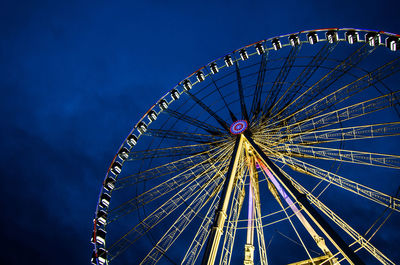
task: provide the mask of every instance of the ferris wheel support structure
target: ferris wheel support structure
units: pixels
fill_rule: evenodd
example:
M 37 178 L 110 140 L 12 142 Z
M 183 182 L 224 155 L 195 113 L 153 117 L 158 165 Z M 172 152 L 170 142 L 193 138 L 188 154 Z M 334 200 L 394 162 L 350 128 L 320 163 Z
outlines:
M 309 216 L 312 220 L 332 243 L 342 254 L 350 264 L 360 265 L 365 264 L 346 243 L 335 231 L 322 217 L 311 205 L 306 196 L 298 191 L 293 185 L 290 180 L 285 177 L 281 172 L 277 166 L 268 158 L 262 150 L 253 140 L 248 132 L 244 132 L 244 136 L 257 153 L 262 161 L 266 164 L 269 169 L 278 179 L 282 183 L 285 188 L 302 206 L 305 211 Z
M 258 145 L 254 142 L 249 133 L 245 131 L 241 134 L 237 136 L 233 153 L 230 163 L 227 175 L 229 177 L 225 181 L 219 204 L 209 238 L 208 239 L 202 262 L 202 265 L 213 265 L 216 257 L 221 236 L 223 232 L 224 223 L 226 218 L 226 212 L 228 207 L 230 196 L 232 192 L 234 181 L 236 177 L 236 172 L 239 159 L 242 149 L 244 139 L 252 146 L 261 160 L 283 185 L 288 192 L 302 205 L 302 207 L 312 220 L 332 243 L 346 259 L 350 264 L 359 265 L 365 264 L 335 231 L 310 204 L 305 194 L 300 193 L 293 185 L 290 180 L 285 177 L 273 162 L 269 159 Z

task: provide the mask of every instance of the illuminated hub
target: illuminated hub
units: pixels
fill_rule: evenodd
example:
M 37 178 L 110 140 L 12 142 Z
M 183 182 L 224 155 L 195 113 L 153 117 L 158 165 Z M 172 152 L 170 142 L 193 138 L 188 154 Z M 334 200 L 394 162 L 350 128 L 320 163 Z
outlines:
M 235 134 L 240 134 L 246 130 L 247 129 L 248 125 L 247 121 L 243 120 L 238 120 L 231 125 L 230 130 L 231 133 L 237 135 Z

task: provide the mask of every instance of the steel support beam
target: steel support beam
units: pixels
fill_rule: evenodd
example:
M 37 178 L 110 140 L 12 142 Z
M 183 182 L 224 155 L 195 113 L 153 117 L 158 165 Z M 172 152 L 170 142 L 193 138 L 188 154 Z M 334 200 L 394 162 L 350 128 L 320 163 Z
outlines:
M 213 226 L 210 232 L 205 251 L 202 261 L 202 265 L 213 265 L 216 257 L 220 240 L 222 234 L 225 221 L 227 214 L 226 214 L 236 175 L 237 168 L 241 152 L 242 152 L 242 146 L 244 138 L 243 135 L 238 135 L 235 144 L 232 156 L 226 176 L 218 207 L 215 215 L 214 220 Z
M 243 133 L 246 139 L 256 151 L 260 158 L 268 167 L 274 174 L 283 185 L 286 190 L 295 198 L 295 200 L 299 202 L 304 210 L 312 220 L 332 243 L 337 248 L 350 264 L 359 265 L 365 264 L 355 253 L 348 245 L 336 232 L 322 217 L 312 206 L 306 197 L 306 195 L 299 192 L 293 185 L 290 180 L 285 177 L 281 172 L 277 166 L 272 162 L 262 150 L 253 140 L 249 132 L 247 130 Z

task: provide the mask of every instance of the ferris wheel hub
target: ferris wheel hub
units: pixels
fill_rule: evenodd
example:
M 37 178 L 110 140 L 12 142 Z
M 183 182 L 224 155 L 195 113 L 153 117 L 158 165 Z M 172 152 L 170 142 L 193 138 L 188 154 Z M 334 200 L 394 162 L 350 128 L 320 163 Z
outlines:
M 235 135 L 243 133 L 247 128 L 248 126 L 248 124 L 246 120 L 239 120 L 235 122 L 230 126 L 230 132 Z

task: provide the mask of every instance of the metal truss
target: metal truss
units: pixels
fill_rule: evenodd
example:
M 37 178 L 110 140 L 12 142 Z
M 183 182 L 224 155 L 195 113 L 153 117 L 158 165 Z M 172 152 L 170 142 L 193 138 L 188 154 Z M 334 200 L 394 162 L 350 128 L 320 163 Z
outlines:
M 229 142 L 228 142 L 218 147 L 214 147 L 206 151 L 190 156 L 186 157 L 158 166 L 148 169 L 138 173 L 121 178 L 117 178 L 115 190 L 121 189 L 130 186 L 146 181 L 159 178 L 170 174 L 174 174 L 178 172 L 183 171 L 192 167 L 198 164 L 212 162 L 208 160 L 211 154 L 215 152 L 221 148 L 223 149 L 229 147 Z
M 216 194 L 198 230 L 181 263 L 183 265 L 185 264 L 190 265 L 190 264 L 194 265 L 199 255 L 202 248 L 206 242 L 207 238 L 208 237 L 213 220 L 213 216 L 217 208 L 219 197 L 220 199 L 219 193 L 223 185 L 220 185 L 216 190 Z
M 365 249 L 373 256 L 383 264 L 390 264 L 394 265 L 395 264 L 380 251 L 375 247 L 367 240 L 330 209 L 317 198 L 297 182 L 287 174 L 284 173 L 287 178 L 291 181 L 296 189 L 300 192 L 306 195 L 307 199 L 329 218 L 329 219 L 335 223 L 363 248 Z
M 371 47 L 365 44 L 358 49 L 339 64 L 304 92 L 300 96 L 293 100 L 293 96 L 288 103 L 277 115 L 284 117 L 288 116 L 309 105 L 309 103 L 335 82 L 338 80 L 350 70 L 356 66 L 364 59 L 373 52 L 375 48 Z M 319 64 L 323 62 L 327 57 L 322 57 L 323 60 L 319 60 Z M 337 46 L 331 46 L 331 49 Z
M 210 143 L 179 146 L 170 147 L 164 148 L 149 149 L 140 151 L 136 151 L 130 152 L 128 157 L 128 161 L 138 160 L 142 160 L 156 158 L 164 157 L 181 156 L 192 156 L 209 150 L 213 147 L 219 144 L 221 142 L 210 142 Z
M 117 241 L 108 249 L 111 260 L 123 252 L 136 241 L 144 235 L 151 229 L 169 215 L 174 212 L 177 208 L 197 194 L 208 181 L 213 179 L 214 172 L 212 171 L 207 174 L 207 173 L 201 178 L 193 180 L 183 187 L 168 200 L 150 214 L 138 224 L 136 225 L 129 231 Z
M 198 194 L 186 208 L 182 214 L 178 217 L 174 223 L 157 243 L 148 254 L 140 264 L 156 264 L 177 238 L 190 223 L 193 219 L 199 212 L 207 203 L 210 198 L 215 194 L 214 190 L 217 188 L 219 183 L 221 179 L 222 172 L 216 172 L 216 176 L 212 178 L 203 186 Z
M 358 195 L 366 198 L 372 201 L 390 208 L 396 211 L 400 211 L 400 201 L 399 199 L 358 183 L 350 180 L 343 177 L 310 164 L 304 162 L 295 158 L 287 156 L 283 156 L 273 159 L 289 166 L 293 169 L 301 173 L 304 173 L 322 180 L 326 181 L 326 182 L 337 186 Z
M 381 81 L 399 71 L 400 71 L 400 58 L 397 58 L 386 64 L 348 84 L 321 98 L 308 105 L 298 109 L 291 114 L 286 116 L 280 120 L 269 124 L 267 127 L 276 126 L 282 123 L 291 126 L 306 121 L 320 113 L 328 110 L 339 103 L 352 96 Z M 304 95 L 299 96 L 303 97 Z
M 307 132 L 302 133 L 284 134 L 279 134 L 280 140 L 279 138 L 277 142 L 286 143 L 308 145 L 314 145 L 323 143 L 334 142 L 339 142 L 351 140 L 359 140 L 364 139 L 385 137 L 392 136 L 396 136 L 400 135 L 400 122 L 391 122 L 389 123 L 373 124 L 369 125 L 355 126 L 339 128 L 335 129 L 319 130 L 315 130 Z M 273 136 L 277 136 L 276 134 Z
M 170 130 L 158 129 L 148 129 L 146 133 L 144 135 L 148 136 L 159 137 L 184 141 L 195 142 L 204 143 L 221 140 L 221 136 L 219 136 L 211 134 L 205 134 L 197 133 L 183 132 Z
M 218 156 L 225 157 L 228 151 L 221 150 L 221 151 L 215 153 L 202 163 L 197 164 L 188 169 L 183 172 L 176 175 L 170 178 L 158 185 L 125 202 L 119 206 L 113 209 L 109 212 L 110 216 L 108 223 L 110 223 L 125 215 L 130 213 L 147 204 L 181 187 L 189 182 L 202 177 L 208 174 L 212 171 L 216 169 L 216 167 L 224 167 L 226 163 L 219 161 Z M 213 161 L 212 164 L 209 162 Z
M 384 154 L 365 152 L 350 150 L 329 148 L 310 146 L 305 146 L 293 144 L 284 144 L 273 147 L 276 151 L 289 156 L 296 156 L 308 158 L 330 160 L 346 162 L 365 165 L 376 166 L 400 169 L 400 156 L 394 155 Z

